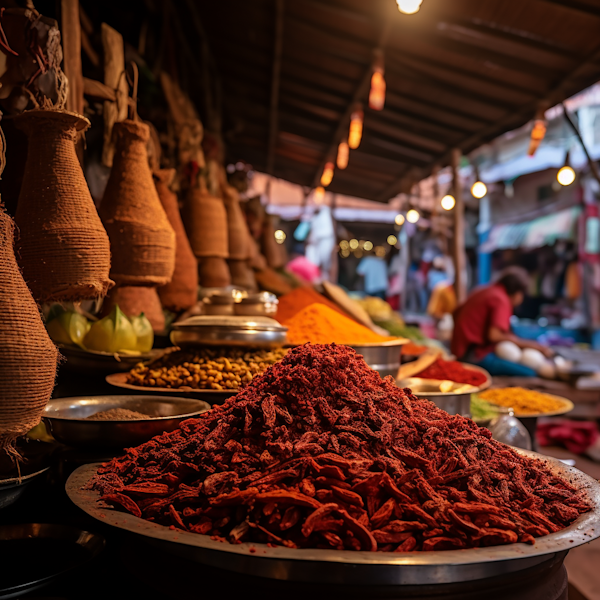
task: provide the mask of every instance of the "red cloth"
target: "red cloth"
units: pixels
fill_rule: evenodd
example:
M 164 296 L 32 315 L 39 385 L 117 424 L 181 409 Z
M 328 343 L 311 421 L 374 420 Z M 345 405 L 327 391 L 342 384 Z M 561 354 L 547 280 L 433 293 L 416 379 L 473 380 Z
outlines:
M 452 353 L 459 359 L 463 359 L 470 349 L 474 349 L 476 359 L 481 359 L 494 350 L 495 345 L 489 342 L 488 337 L 489 327 L 494 326 L 505 332 L 510 331 L 510 318 L 513 312 L 513 307 L 505 289 L 499 285 L 491 285 L 475 290 L 467 299 L 454 313 L 454 329 L 451 347 Z
M 541 446 L 561 445 L 566 447 L 569 451 L 578 454 L 582 454 L 595 443 L 599 436 L 598 428 L 595 422 L 578 422 L 567 420 L 553 420 L 552 422 L 538 423 L 536 431 L 537 442 Z

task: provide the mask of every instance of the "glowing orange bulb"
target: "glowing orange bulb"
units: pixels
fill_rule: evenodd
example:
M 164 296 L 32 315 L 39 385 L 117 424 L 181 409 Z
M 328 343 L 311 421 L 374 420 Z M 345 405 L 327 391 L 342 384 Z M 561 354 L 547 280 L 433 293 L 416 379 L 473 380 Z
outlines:
M 330 184 L 333 178 L 334 172 L 334 164 L 331 162 L 327 162 L 324 168 L 321 178 L 320 182 L 322 186 L 326 187 Z
M 357 149 L 360 144 L 362 136 L 364 114 L 362 110 L 357 110 L 352 113 L 350 124 L 348 144 L 351 149 Z
M 349 147 L 347 142 L 341 142 L 338 147 L 337 161 L 336 162 L 338 168 L 343 170 L 347 167 L 349 159 Z
M 380 70 L 376 70 L 372 75 L 370 92 L 369 97 L 369 104 L 370 108 L 381 111 L 384 107 L 386 88 L 386 83 L 383 74 Z

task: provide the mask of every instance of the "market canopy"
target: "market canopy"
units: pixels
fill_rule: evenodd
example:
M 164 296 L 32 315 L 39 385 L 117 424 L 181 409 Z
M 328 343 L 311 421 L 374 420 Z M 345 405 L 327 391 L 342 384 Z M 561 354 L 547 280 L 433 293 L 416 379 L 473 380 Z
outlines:
M 317 187 L 326 161 L 334 160 L 339 142 L 347 136 L 350 114 L 358 101 L 365 107 L 363 139 L 358 150 L 351 150 L 348 168 L 336 171 L 330 191 L 385 202 L 449 161 L 452 147 L 467 153 L 504 132 L 520 126 L 532 119 L 542 100 L 550 107 L 600 79 L 600 1 L 592 0 L 424 0 L 419 13 L 410 16 L 398 13 L 395 0 L 274 0 L 202 2 L 174 2 L 171 18 L 180 20 L 181 30 L 195 52 L 200 23 L 207 38 L 211 64 L 220 81 L 224 106 L 222 121 L 229 161 L 248 160 L 256 169 L 304 186 Z M 366 108 L 374 58 L 377 51 L 383 51 L 387 94 L 382 112 Z M 200 78 L 193 94 L 200 102 L 206 91 Z M 185 17 L 178 7 L 189 9 L 190 18 Z

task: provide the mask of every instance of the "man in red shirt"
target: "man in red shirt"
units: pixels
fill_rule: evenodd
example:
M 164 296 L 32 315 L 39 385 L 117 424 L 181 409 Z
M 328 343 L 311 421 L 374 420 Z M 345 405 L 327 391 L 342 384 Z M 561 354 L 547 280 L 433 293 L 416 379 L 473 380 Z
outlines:
M 476 289 L 454 313 L 454 330 L 451 349 L 458 359 L 480 365 L 485 368 L 493 375 L 526 376 L 535 376 L 536 372 L 528 367 L 499 358 L 494 352 L 496 344 L 505 340 L 513 342 L 521 348 L 535 348 L 548 356 L 552 356 L 551 350 L 534 341 L 519 338 L 510 331 L 510 320 L 514 308 L 522 303 L 528 286 L 527 275 L 522 269 L 506 269 L 495 284 Z

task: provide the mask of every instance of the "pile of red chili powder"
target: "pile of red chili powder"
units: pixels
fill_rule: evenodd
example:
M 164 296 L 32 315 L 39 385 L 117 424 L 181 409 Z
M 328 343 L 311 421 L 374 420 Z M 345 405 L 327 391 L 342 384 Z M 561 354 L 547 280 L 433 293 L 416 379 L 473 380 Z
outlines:
M 295 547 L 380 551 L 446 550 L 520 542 L 532 543 L 536 537 L 563 529 L 591 507 L 570 483 L 553 475 L 544 463 L 521 457 L 505 445 L 490 439 L 490 432 L 459 416 L 453 416 L 395 386 L 391 378 L 383 380 L 350 348 L 333 345 L 306 345 L 296 348 L 223 405 L 181 424 L 181 429 L 157 437 L 103 466 L 92 484 L 107 503 L 150 521 L 230 542 L 250 541 Z
M 418 374 L 418 378 L 441 380 L 450 380 L 458 383 L 469 384 L 475 386 L 481 386 L 486 380 L 486 376 L 481 372 L 474 369 L 467 368 L 457 361 L 448 361 L 441 359 L 437 359 L 433 364 Z

